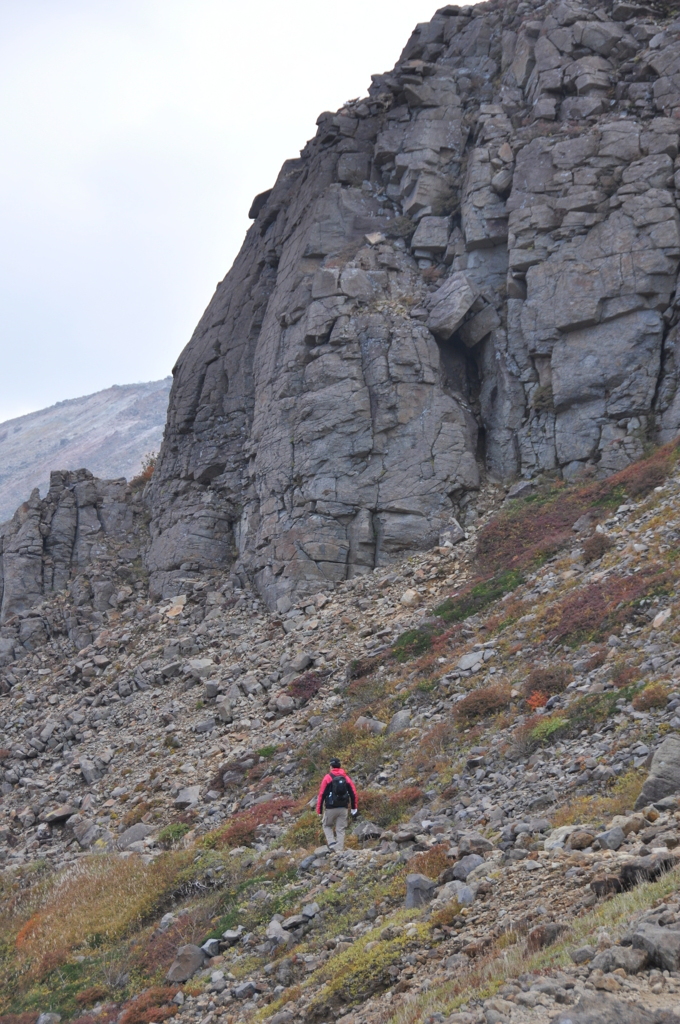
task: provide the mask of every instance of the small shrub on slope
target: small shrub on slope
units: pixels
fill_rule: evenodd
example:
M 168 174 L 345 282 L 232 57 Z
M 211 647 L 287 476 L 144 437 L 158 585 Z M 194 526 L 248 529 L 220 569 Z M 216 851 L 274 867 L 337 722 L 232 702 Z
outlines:
M 102 1002 L 109 994 L 107 989 L 101 985 L 95 985 L 83 990 L 82 990 L 75 996 L 75 1000 L 78 1005 L 82 1007 L 92 1006 L 99 1002 Z
M 635 710 L 641 712 L 656 708 L 662 708 L 666 706 L 668 696 L 669 692 L 668 688 L 660 683 L 651 683 L 633 698 L 632 703 Z
M 591 562 L 602 558 L 606 551 L 612 547 L 613 541 L 605 535 L 596 532 L 588 538 L 583 547 L 583 552 L 584 562 L 587 564 Z
M 455 712 L 457 719 L 463 724 L 469 724 L 477 720 L 499 712 L 509 705 L 511 699 L 509 688 L 499 684 L 480 688 L 471 692 L 456 705 Z
M 451 865 L 446 850 L 442 844 L 438 844 L 430 850 L 419 853 L 410 858 L 407 865 L 409 873 L 419 873 L 436 880 L 444 870 Z
M 315 696 L 319 692 L 324 681 L 325 676 L 317 672 L 309 672 L 298 677 L 291 682 L 288 687 L 288 691 L 289 695 L 305 704 Z
M 505 595 L 516 589 L 523 581 L 522 574 L 517 570 L 505 570 L 488 579 L 477 583 L 471 586 L 458 595 L 447 598 L 444 602 L 434 609 L 434 614 L 449 623 L 460 622 L 482 611 Z
M 288 828 L 281 838 L 282 846 L 289 849 L 302 848 L 310 848 L 318 846 L 325 842 L 321 826 L 321 817 L 311 810 L 307 810 Z
M 176 822 L 164 827 L 158 834 L 158 840 L 163 847 L 167 849 L 180 842 L 185 835 L 191 831 L 191 827 L 188 823 Z
M 424 800 L 424 792 L 418 787 L 412 786 L 390 793 L 369 790 L 359 793 L 359 803 L 363 816 L 383 828 L 388 828 L 399 823 L 410 808 Z
M 536 693 L 542 694 L 546 700 L 565 691 L 573 676 L 571 669 L 567 666 L 556 665 L 552 666 L 538 667 L 532 670 L 524 683 L 523 690 L 525 697 L 529 698 Z
M 411 658 L 420 656 L 426 652 L 431 648 L 432 644 L 433 630 L 426 628 L 420 627 L 414 629 L 408 630 L 401 634 L 395 642 L 392 648 L 392 652 L 397 661 L 403 662 Z
M 283 812 L 290 810 L 296 806 L 296 801 L 286 797 L 279 797 L 236 813 L 225 825 L 211 833 L 204 839 L 204 845 L 209 848 L 223 848 L 243 846 L 251 843 L 255 840 L 258 827 L 271 824 L 282 816 Z
M 161 1022 L 175 1015 L 179 1007 L 171 1001 L 177 993 L 178 988 L 154 987 L 141 993 L 129 1004 L 120 1016 L 118 1024 L 152 1024 L 152 1022 Z

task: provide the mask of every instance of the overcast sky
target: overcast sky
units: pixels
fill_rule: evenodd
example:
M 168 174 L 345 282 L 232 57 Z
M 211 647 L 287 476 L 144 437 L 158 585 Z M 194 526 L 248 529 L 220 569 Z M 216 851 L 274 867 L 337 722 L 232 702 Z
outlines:
M 428 20 L 444 0 L 287 0 L 0 0 L 0 421 L 108 386 L 160 378 L 168 374 L 220 280 L 231 265 L 248 227 L 247 211 L 254 195 L 272 186 L 282 160 L 295 156 L 314 133 L 317 114 L 367 92 L 371 74 L 391 69 L 416 22 Z

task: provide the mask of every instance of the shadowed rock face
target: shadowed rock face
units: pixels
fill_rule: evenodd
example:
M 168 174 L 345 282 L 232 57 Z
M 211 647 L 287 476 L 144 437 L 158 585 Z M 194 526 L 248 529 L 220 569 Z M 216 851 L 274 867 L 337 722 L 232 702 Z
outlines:
M 252 204 L 253 224 L 232 270 L 220 285 L 175 369 L 166 434 L 151 492 L 152 534 L 148 563 L 156 591 L 170 593 L 181 570 L 229 564 L 252 575 L 270 606 L 293 591 L 309 593 L 433 543 L 485 471 L 504 480 L 554 471 L 569 479 L 611 473 L 641 455 L 645 441 L 673 438 L 680 424 L 680 347 L 675 300 L 680 243 L 675 170 L 680 122 L 680 23 L 665 16 L 665 7 L 567 0 L 539 5 L 504 1 L 470 8 L 446 7 L 416 29 L 393 72 L 374 77 L 368 98 L 319 117 L 317 134 L 298 159 L 286 162 L 273 189 Z

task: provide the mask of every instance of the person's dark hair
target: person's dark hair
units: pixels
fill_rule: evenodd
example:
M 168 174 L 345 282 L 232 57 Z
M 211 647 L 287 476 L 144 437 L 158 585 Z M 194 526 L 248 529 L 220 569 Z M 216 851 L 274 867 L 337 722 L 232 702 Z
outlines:
M 330 767 L 333 768 L 339 768 L 341 767 L 341 763 L 339 759 L 337 758 L 333 758 L 330 762 Z

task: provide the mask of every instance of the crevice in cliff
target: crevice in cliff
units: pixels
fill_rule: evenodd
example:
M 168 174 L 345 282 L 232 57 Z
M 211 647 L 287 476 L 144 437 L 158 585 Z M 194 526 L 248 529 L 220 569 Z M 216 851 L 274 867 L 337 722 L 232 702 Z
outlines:
M 456 398 L 463 401 L 473 413 L 481 428 L 480 398 L 482 383 L 482 372 L 473 349 L 467 348 L 457 332 L 447 341 L 437 340 L 440 351 L 441 363 L 443 371 L 445 388 Z
M 664 321 L 664 329 L 661 346 L 659 367 L 654 394 L 651 405 L 647 436 L 647 441 L 653 443 L 657 441 L 660 428 L 660 416 L 666 410 L 661 407 L 663 402 L 667 408 L 670 403 L 668 393 L 672 385 L 668 378 L 671 376 L 675 377 L 675 391 L 677 391 L 677 366 L 675 366 L 672 351 L 672 347 L 669 343 L 671 333 L 676 325 L 675 315 L 670 322 Z

